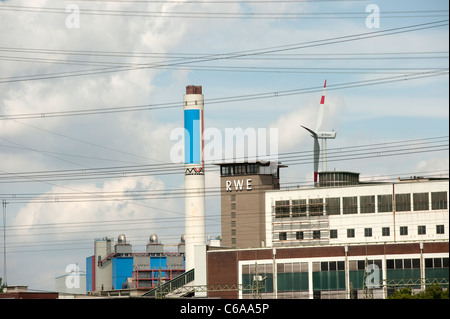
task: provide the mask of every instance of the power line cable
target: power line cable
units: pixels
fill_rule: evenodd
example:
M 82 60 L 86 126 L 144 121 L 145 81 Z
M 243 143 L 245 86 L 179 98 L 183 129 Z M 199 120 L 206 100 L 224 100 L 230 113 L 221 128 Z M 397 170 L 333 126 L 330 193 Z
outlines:
M 77 76 L 103 74 L 114 72 L 138 70 L 156 68 L 165 68 L 201 62 L 200 63 L 221 60 L 226 60 L 232 58 L 269 54 L 301 49 L 327 45 L 367 39 L 422 30 L 440 27 L 448 25 L 448 20 L 441 20 L 430 22 L 383 30 L 336 37 L 320 40 L 311 41 L 300 43 L 273 47 L 269 48 L 248 50 L 216 55 L 208 55 L 187 61 L 183 58 L 182 61 L 173 61 L 171 62 L 138 67 L 115 67 L 67 72 L 63 72 L 41 75 L 18 76 L 0 79 L 0 83 L 6 83 L 26 81 L 62 78 Z
M 161 109 L 178 108 L 182 107 L 181 102 L 176 102 L 156 103 L 152 104 L 129 106 L 89 109 L 69 111 L 58 111 L 34 113 L 29 113 L 5 115 L 0 115 L 0 120 L 32 119 L 37 118 L 48 118 L 87 115 L 91 115 L 140 111 L 157 110 Z M 379 78 L 368 80 L 350 82 L 328 85 L 326 90 L 337 90 L 384 84 L 425 78 L 444 75 L 448 74 L 448 69 L 434 71 L 418 72 L 388 77 Z M 324 87 L 314 87 L 268 92 L 218 98 L 205 99 L 205 104 L 216 104 L 247 101 L 252 100 L 272 98 L 313 93 L 322 91 Z
M 200 19 L 275 19 L 279 20 L 294 19 L 359 19 L 367 17 L 367 12 L 363 11 L 355 12 L 265 12 L 226 12 L 222 11 L 218 12 L 184 11 L 155 11 L 133 10 L 88 9 L 82 8 L 82 15 L 109 16 L 134 17 L 142 17 L 146 18 L 150 17 L 167 18 Z M 416 11 L 412 10 L 390 11 L 383 11 L 383 19 L 390 18 L 435 18 L 448 16 L 448 10 L 440 9 L 442 10 L 424 10 Z M 0 10 L 7 11 L 15 11 L 44 13 L 63 14 L 67 15 L 67 8 L 44 7 L 22 6 L 18 6 L 2 5 Z
M 131 177 L 153 175 L 182 174 L 184 170 L 184 163 L 162 163 L 160 164 L 154 164 L 123 166 L 104 167 L 85 169 L 76 169 L 49 171 L 25 172 L 9 172 L 0 173 L 0 183 L 4 183 L 23 182 L 28 180 L 36 182 L 36 181 L 77 180 Z M 382 157 L 431 151 L 440 151 L 448 149 L 448 137 L 435 137 L 437 138 L 417 139 L 399 142 L 369 144 L 364 146 L 342 147 L 329 149 L 329 160 L 334 161 L 353 160 L 371 157 Z M 277 160 L 290 165 L 301 165 L 313 163 L 313 151 L 296 151 L 277 154 Z M 205 163 L 205 168 L 214 171 L 218 171 L 217 161 L 208 162 L 208 159 Z M 249 159 L 243 158 L 224 158 L 219 161 L 225 163 L 232 160 L 231 164 L 241 161 L 249 161 Z M 267 158 L 268 154 L 262 157 Z

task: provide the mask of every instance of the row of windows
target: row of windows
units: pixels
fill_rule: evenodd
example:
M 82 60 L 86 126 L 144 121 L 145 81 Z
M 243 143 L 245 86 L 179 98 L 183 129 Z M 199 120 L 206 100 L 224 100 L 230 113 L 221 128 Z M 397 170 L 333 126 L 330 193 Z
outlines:
M 420 259 L 386 259 L 386 269 L 420 269 Z M 437 258 L 425 258 L 424 262 L 425 264 L 425 268 L 449 268 L 449 258 Z
M 395 269 L 420 269 L 420 258 L 407 258 L 405 259 L 386 259 L 386 269 L 390 270 Z M 312 262 L 312 272 L 323 271 L 345 271 L 345 261 L 341 261 L 332 261 Z M 281 263 L 277 264 L 277 273 L 308 272 L 308 263 L 303 262 L 294 263 Z M 349 270 L 353 271 L 356 270 L 365 270 L 368 265 L 376 265 L 380 270 L 383 269 L 381 258 L 374 260 L 349 260 Z M 436 258 L 424 258 L 424 264 L 425 268 L 449 268 L 449 257 L 440 258 L 442 257 L 438 257 Z M 266 263 L 266 267 L 261 263 L 258 267 L 259 274 L 260 272 L 268 273 L 272 273 L 272 265 Z M 243 268 L 243 274 L 251 274 L 255 272 L 255 265 L 245 265 Z
M 302 231 L 296 231 L 295 234 L 295 240 L 302 240 L 306 239 L 306 232 Z M 338 239 L 338 230 L 332 228 L 329 232 L 329 239 Z M 324 231 L 317 230 L 313 230 L 311 239 L 321 239 L 321 234 Z M 418 228 L 418 235 L 427 235 L 427 227 L 421 224 Z M 391 236 L 391 231 L 390 227 L 382 227 L 382 236 Z M 372 228 L 364 228 L 364 237 L 373 237 L 373 232 Z M 351 228 L 352 229 L 347 229 L 346 234 L 347 238 L 355 238 L 355 229 Z M 400 235 L 404 236 L 408 235 L 408 226 L 400 226 Z M 444 234 L 444 225 L 436 225 L 436 234 Z M 287 232 L 280 232 L 277 238 L 281 241 L 287 240 Z
M 447 208 L 447 192 L 443 192 L 394 194 L 393 194 L 343 197 L 302 199 L 292 200 L 280 200 L 275 202 L 275 218 L 292 217 L 299 217 L 308 215 L 321 215 L 325 213 L 328 215 L 352 214 L 358 214 L 358 209 L 361 214 L 381 212 L 393 212 L 394 205 L 397 212 L 404 211 L 442 210 Z M 430 203 L 430 194 L 431 196 L 431 206 Z
M 260 164 L 257 163 L 253 164 L 242 164 L 222 165 L 221 168 L 221 176 L 245 175 L 250 175 L 263 174 L 261 175 L 270 174 L 274 173 L 273 174 L 277 175 L 277 171 L 273 172 L 270 166 L 271 165 L 262 165 Z

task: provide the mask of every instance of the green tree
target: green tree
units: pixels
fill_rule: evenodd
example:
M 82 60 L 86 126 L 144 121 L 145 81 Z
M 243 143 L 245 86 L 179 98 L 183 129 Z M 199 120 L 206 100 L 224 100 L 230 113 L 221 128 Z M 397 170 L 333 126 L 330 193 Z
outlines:
M 423 291 L 419 292 L 415 294 L 413 293 L 411 288 L 403 288 L 395 291 L 395 293 L 388 298 L 391 299 L 449 299 L 449 294 L 448 287 L 444 290 L 439 284 L 434 284 L 429 286 Z
M 413 299 L 412 289 L 410 288 L 403 288 L 401 289 L 397 290 L 387 299 Z

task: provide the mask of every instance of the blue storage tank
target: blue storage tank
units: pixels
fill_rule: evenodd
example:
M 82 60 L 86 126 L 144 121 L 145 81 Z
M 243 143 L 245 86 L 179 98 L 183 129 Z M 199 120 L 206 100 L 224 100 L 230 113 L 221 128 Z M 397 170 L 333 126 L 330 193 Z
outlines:
M 132 277 L 133 265 L 133 257 L 115 257 L 112 261 L 112 281 L 113 289 L 120 289 L 125 288 L 127 278 Z

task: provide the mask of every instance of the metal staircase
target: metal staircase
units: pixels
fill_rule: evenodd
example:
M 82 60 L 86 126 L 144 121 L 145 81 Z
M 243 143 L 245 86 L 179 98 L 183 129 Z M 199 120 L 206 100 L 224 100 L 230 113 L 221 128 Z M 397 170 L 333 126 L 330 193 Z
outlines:
M 188 284 L 194 281 L 195 277 L 194 268 L 183 274 L 178 276 L 173 279 L 162 284 L 148 291 L 141 296 L 159 299 L 164 298 L 170 294 L 172 298 L 182 297 L 190 293 L 194 292 L 194 288 L 191 292 L 190 289 L 186 289 L 188 286 Z M 183 287 L 186 288 L 181 290 L 184 292 L 181 294 L 177 294 L 176 290 Z

